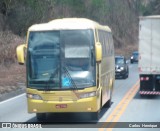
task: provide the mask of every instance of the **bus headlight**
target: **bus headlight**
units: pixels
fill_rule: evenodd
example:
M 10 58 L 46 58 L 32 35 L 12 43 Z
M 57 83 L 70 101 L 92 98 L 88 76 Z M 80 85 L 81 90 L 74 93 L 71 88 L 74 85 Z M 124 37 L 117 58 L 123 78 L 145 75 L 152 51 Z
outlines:
M 96 91 L 92 92 L 90 92 L 82 94 L 80 94 L 80 98 L 85 98 L 92 97 L 96 96 Z
M 39 100 L 42 100 L 41 96 L 37 95 L 38 94 L 33 94 L 27 93 L 27 98 Z

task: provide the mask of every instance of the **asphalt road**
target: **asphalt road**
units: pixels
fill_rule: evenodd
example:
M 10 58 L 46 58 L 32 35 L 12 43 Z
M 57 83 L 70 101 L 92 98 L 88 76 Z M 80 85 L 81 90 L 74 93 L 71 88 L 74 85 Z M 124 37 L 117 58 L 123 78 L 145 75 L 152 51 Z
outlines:
M 56 122 L 60 122 L 61 124 L 56 125 L 55 123 L 54 126 L 59 128 L 53 128 L 56 130 L 77 130 L 92 130 L 107 131 L 105 130 L 121 131 L 125 130 L 126 131 L 134 130 L 143 131 L 148 131 L 155 130 L 159 131 L 160 129 L 138 128 L 130 128 L 126 129 L 122 128 L 110 128 L 106 129 L 106 123 L 101 124 L 104 122 L 132 122 L 146 122 L 160 122 L 160 106 L 159 102 L 160 98 L 159 96 L 147 97 L 141 98 L 138 93 L 139 88 L 138 69 L 137 64 L 131 64 L 130 66 L 129 64 L 130 75 L 129 73 L 129 78 L 125 79 L 116 79 L 114 91 L 113 93 L 112 104 L 110 108 L 103 108 L 100 113 L 100 115 L 99 122 L 97 121 L 93 121 L 91 120 L 89 115 L 83 113 L 79 114 L 75 113 L 69 114 L 49 114 L 47 118 L 49 122 L 56 123 Z M 37 122 L 35 115 L 36 114 L 28 114 L 27 111 L 26 97 L 25 94 L 23 94 L 18 96 L 11 99 L 5 100 L 7 101 L 0 102 L 0 122 Z M 90 124 L 90 128 L 86 128 L 87 124 L 84 123 L 86 122 L 93 122 L 96 124 Z M 100 127 L 95 128 L 91 128 L 94 127 L 99 124 L 98 123 L 101 123 Z M 2 128 L 4 129 L 0 129 L 1 130 L 18 130 L 16 129 L 6 129 Z M 31 129 L 34 130 L 49 130 L 45 128 L 43 129 Z M 111 126 L 115 127 L 115 124 Z M 54 130 L 51 127 L 50 130 Z M 67 128 L 62 128 L 64 127 L 69 127 Z M 75 127 L 73 128 L 68 128 L 70 127 Z M 70 124 L 66 123 L 70 122 Z M 83 124 L 80 122 L 84 122 Z

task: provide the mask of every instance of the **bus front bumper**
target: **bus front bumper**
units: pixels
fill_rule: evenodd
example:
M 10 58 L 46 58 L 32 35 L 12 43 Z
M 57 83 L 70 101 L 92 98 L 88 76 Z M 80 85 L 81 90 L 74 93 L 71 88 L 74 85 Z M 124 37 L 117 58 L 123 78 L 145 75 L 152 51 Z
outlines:
M 99 104 L 98 106 L 98 102 L 97 97 L 91 97 L 87 98 L 79 99 L 75 101 L 47 101 L 31 99 L 28 98 L 28 112 L 31 113 L 49 113 L 72 112 L 97 112 L 99 110 L 100 106 Z

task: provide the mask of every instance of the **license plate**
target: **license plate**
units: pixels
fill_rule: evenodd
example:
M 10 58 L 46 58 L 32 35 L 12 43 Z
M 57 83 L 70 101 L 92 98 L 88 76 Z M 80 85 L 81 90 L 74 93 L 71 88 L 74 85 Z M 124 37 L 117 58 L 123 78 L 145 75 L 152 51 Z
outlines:
M 60 109 L 58 108 L 67 108 L 67 104 L 58 104 L 57 103 L 56 108 Z

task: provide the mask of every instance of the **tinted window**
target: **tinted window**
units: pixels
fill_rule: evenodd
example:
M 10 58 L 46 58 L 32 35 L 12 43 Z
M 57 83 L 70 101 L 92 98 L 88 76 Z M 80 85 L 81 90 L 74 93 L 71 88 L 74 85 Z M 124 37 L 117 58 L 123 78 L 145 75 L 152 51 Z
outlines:
M 115 63 L 118 64 L 124 64 L 125 62 L 124 63 L 124 58 L 115 58 Z

